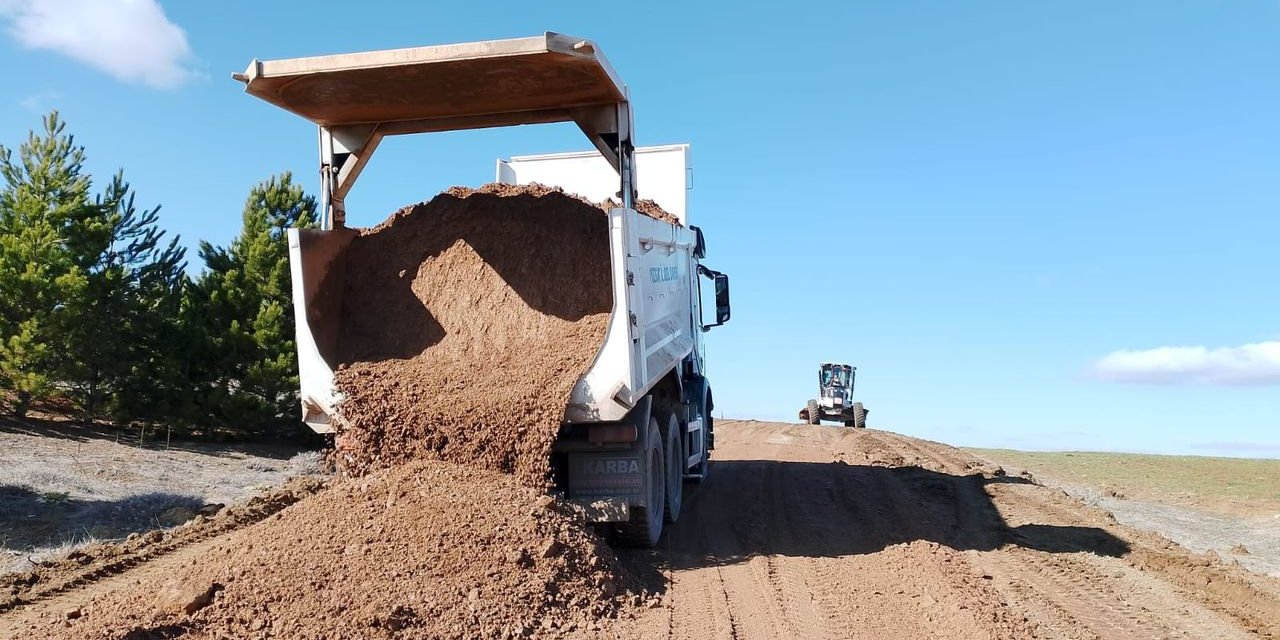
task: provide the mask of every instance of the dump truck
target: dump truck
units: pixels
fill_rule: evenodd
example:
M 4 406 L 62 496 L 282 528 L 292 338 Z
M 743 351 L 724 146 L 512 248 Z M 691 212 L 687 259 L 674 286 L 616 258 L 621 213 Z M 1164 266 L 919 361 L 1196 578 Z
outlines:
M 820 364 L 818 373 L 819 383 L 819 398 L 808 400 L 805 407 L 800 410 L 799 417 L 802 422 L 814 425 L 820 424 L 822 420 L 838 421 L 849 427 L 866 428 L 866 418 L 869 412 L 862 403 L 853 400 L 856 367 L 847 364 L 828 362 Z
M 555 486 L 593 521 L 612 525 L 623 544 L 653 546 L 667 523 L 679 519 L 684 483 L 706 479 L 714 443 L 712 386 L 707 377 L 704 333 L 730 320 L 729 277 L 706 266 L 707 241 L 699 227 L 689 225 L 685 199 L 689 146 L 638 148 L 634 145 L 634 116 L 628 91 L 595 42 L 550 32 L 534 37 L 280 60 L 253 60 L 237 78 L 247 93 L 309 120 L 319 128 L 322 228 L 288 230 L 303 420 L 320 434 L 343 430 L 343 397 L 334 379 L 341 292 L 321 290 L 332 274 L 347 267 L 344 251 L 358 232 L 346 227 L 346 196 L 385 136 L 573 121 L 594 147 L 585 153 L 517 157 L 498 161 L 498 181 L 519 184 L 534 181 L 598 200 L 615 196 L 621 203 L 607 211 L 613 307 L 599 352 L 572 390 L 551 457 Z M 656 200 L 681 221 L 674 224 L 643 215 L 634 208 L 641 195 Z

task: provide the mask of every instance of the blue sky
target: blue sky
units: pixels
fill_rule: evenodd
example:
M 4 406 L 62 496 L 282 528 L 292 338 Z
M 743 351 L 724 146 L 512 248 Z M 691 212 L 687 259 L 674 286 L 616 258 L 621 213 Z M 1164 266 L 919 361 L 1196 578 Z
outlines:
M 710 335 L 718 407 L 731 416 L 789 420 L 814 392 L 817 362 L 843 359 L 859 366 L 858 394 L 871 410 L 871 425 L 956 444 L 1045 449 L 1098 449 L 1280 457 L 1280 73 L 1280 2 L 1264 1 L 737 3 L 732 10 L 695 3 L 365 3 L 181 2 L 145 0 L 0 0 L 0 53 L 7 75 L 0 101 L 0 143 L 15 147 L 44 110 L 59 108 L 90 156 L 89 169 L 102 178 L 122 166 L 144 204 L 163 204 L 162 223 L 193 246 L 200 238 L 224 244 L 237 232 L 243 198 L 253 183 L 283 169 L 317 189 L 313 126 L 243 94 L 229 76 L 251 60 L 520 36 L 551 30 L 595 39 L 632 90 L 640 144 L 690 142 L 695 169 L 690 218 L 709 234 L 709 264 L 733 277 L 734 320 Z M 373 224 L 402 204 L 426 198 L 450 185 L 489 182 L 497 156 L 581 149 L 586 143 L 570 124 L 389 139 L 384 143 L 348 201 L 349 224 Z

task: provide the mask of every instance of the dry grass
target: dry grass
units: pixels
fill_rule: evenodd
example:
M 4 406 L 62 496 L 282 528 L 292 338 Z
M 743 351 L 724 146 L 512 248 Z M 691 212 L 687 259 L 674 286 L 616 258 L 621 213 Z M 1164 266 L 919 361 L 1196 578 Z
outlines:
M 151 447 L 116 442 L 113 437 L 50 425 L 0 425 L 0 573 L 28 569 L 30 562 L 59 557 L 91 541 L 119 539 L 135 533 L 176 526 L 194 517 L 202 506 L 213 503 L 230 504 L 245 500 L 260 491 L 283 483 L 288 477 L 324 473 L 323 456 L 318 452 L 279 446 L 220 446 L 179 442 L 166 449 L 163 439 Z
M 285 468 L 288 474 L 292 476 L 301 476 L 322 475 L 332 472 L 327 459 L 322 451 L 312 450 L 300 452 L 290 458 L 286 463 Z
M 1004 465 L 1024 469 L 1065 482 L 1091 485 L 1105 492 L 1170 504 L 1195 507 L 1232 515 L 1263 515 L 1280 513 L 1280 460 L 1085 452 L 1031 452 L 995 449 L 971 449 L 977 454 Z

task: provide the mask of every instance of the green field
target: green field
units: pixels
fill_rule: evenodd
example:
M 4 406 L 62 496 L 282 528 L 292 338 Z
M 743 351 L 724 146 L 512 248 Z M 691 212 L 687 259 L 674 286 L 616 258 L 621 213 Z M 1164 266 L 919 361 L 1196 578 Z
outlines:
M 1122 496 L 1197 507 L 1230 514 L 1255 515 L 1280 513 L 1280 460 L 1087 452 L 1032 452 L 997 449 L 969 449 L 974 453 L 1006 466 L 1029 470 L 1033 474 L 1073 483 L 1091 485 L 1101 490 L 1118 492 Z

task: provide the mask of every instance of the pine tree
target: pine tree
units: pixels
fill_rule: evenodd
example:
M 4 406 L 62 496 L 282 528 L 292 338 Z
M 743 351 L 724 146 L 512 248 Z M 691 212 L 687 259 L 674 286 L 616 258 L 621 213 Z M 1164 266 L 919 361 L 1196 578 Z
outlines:
M 184 250 L 158 227 L 158 207 L 140 210 L 121 172 L 94 198 L 90 176 L 83 169 L 85 155 L 55 113 L 44 119 L 44 131 L 30 134 L 15 154 L 0 146 L 0 360 L 0 402 L 21 417 L 35 403 L 55 395 L 71 399 L 87 421 L 107 416 L 119 424 L 138 421 L 184 426 L 191 422 L 256 435 L 297 427 L 297 381 L 286 228 L 316 226 L 316 204 L 286 173 L 255 186 L 245 204 L 242 234 L 226 249 L 200 244 L 207 271 L 193 284 L 184 274 Z
M 94 221 L 105 232 L 98 234 L 99 245 L 84 245 L 88 253 L 82 258 L 88 272 L 85 293 L 74 301 L 72 315 L 80 320 L 68 332 L 68 346 L 74 357 L 63 372 L 86 419 L 96 419 L 103 410 L 109 410 L 113 419 L 122 423 L 143 420 L 150 422 L 179 418 L 173 405 L 179 379 L 175 378 L 184 352 L 178 318 L 184 286 L 185 249 L 179 246 L 177 236 L 165 242 L 165 232 L 158 227 L 159 207 L 139 212 L 134 203 L 134 194 L 119 172 L 96 202 L 100 217 Z
M 56 392 L 77 404 L 84 419 L 95 420 L 108 409 L 119 421 L 176 419 L 171 400 L 182 379 L 173 376 L 179 356 L 184 350 L 177 320 L 184 283 L 184 250 L 158 227 L 158 208 L 139 211 L 123 174 L 118 172 L 100 195 L 91 197 L 91 177 L 83 169 L 85 152 L 66 131 L 56 111 L 45 118 L 43 135 L 32 132 L 19 150 L 16 163 L 11 152 L 0 146 L 0 174 L 5 182 L 0 194 L 0 393 L 10 397 L 13 411 L 21 416 L 34 403 Z
M 200 316 L 191 320 L 207 338 L 195 364 L 196 378 L 207 381 L 200 396 L 207 418 L 220 427 L 258 435 L 298 428 L 297 388 L 298 384 L 286 229 L 314 227 L 317 223 L 316 200 L 292 182 L 291 174 L 285 173 L 257 185 L 251 190 L 244 209 L 242 233 L 226 249 L 202 242 L 200 252 L 207 269 L 195 284 L 188 312 Z
M 74 323 L 68 304 L 83 294 L 87 285 L 86 271 L 80 259 L 86 243 L 92 243 L 96 205 L 90 198 L 90 177 L 83 172 L 84 151 L 64 132 L 65 126 L 54 112 L 45 118 L 43 136 L 32 131 L 19 149 L 16 162 L 10 149 L 0 146 L 0 251 L 0 393 L 17 416 L 23 417 L 31 404 L 48 396 L 59 382 L 57 372 L 69 357 L 63 345 L 66 331 Z

